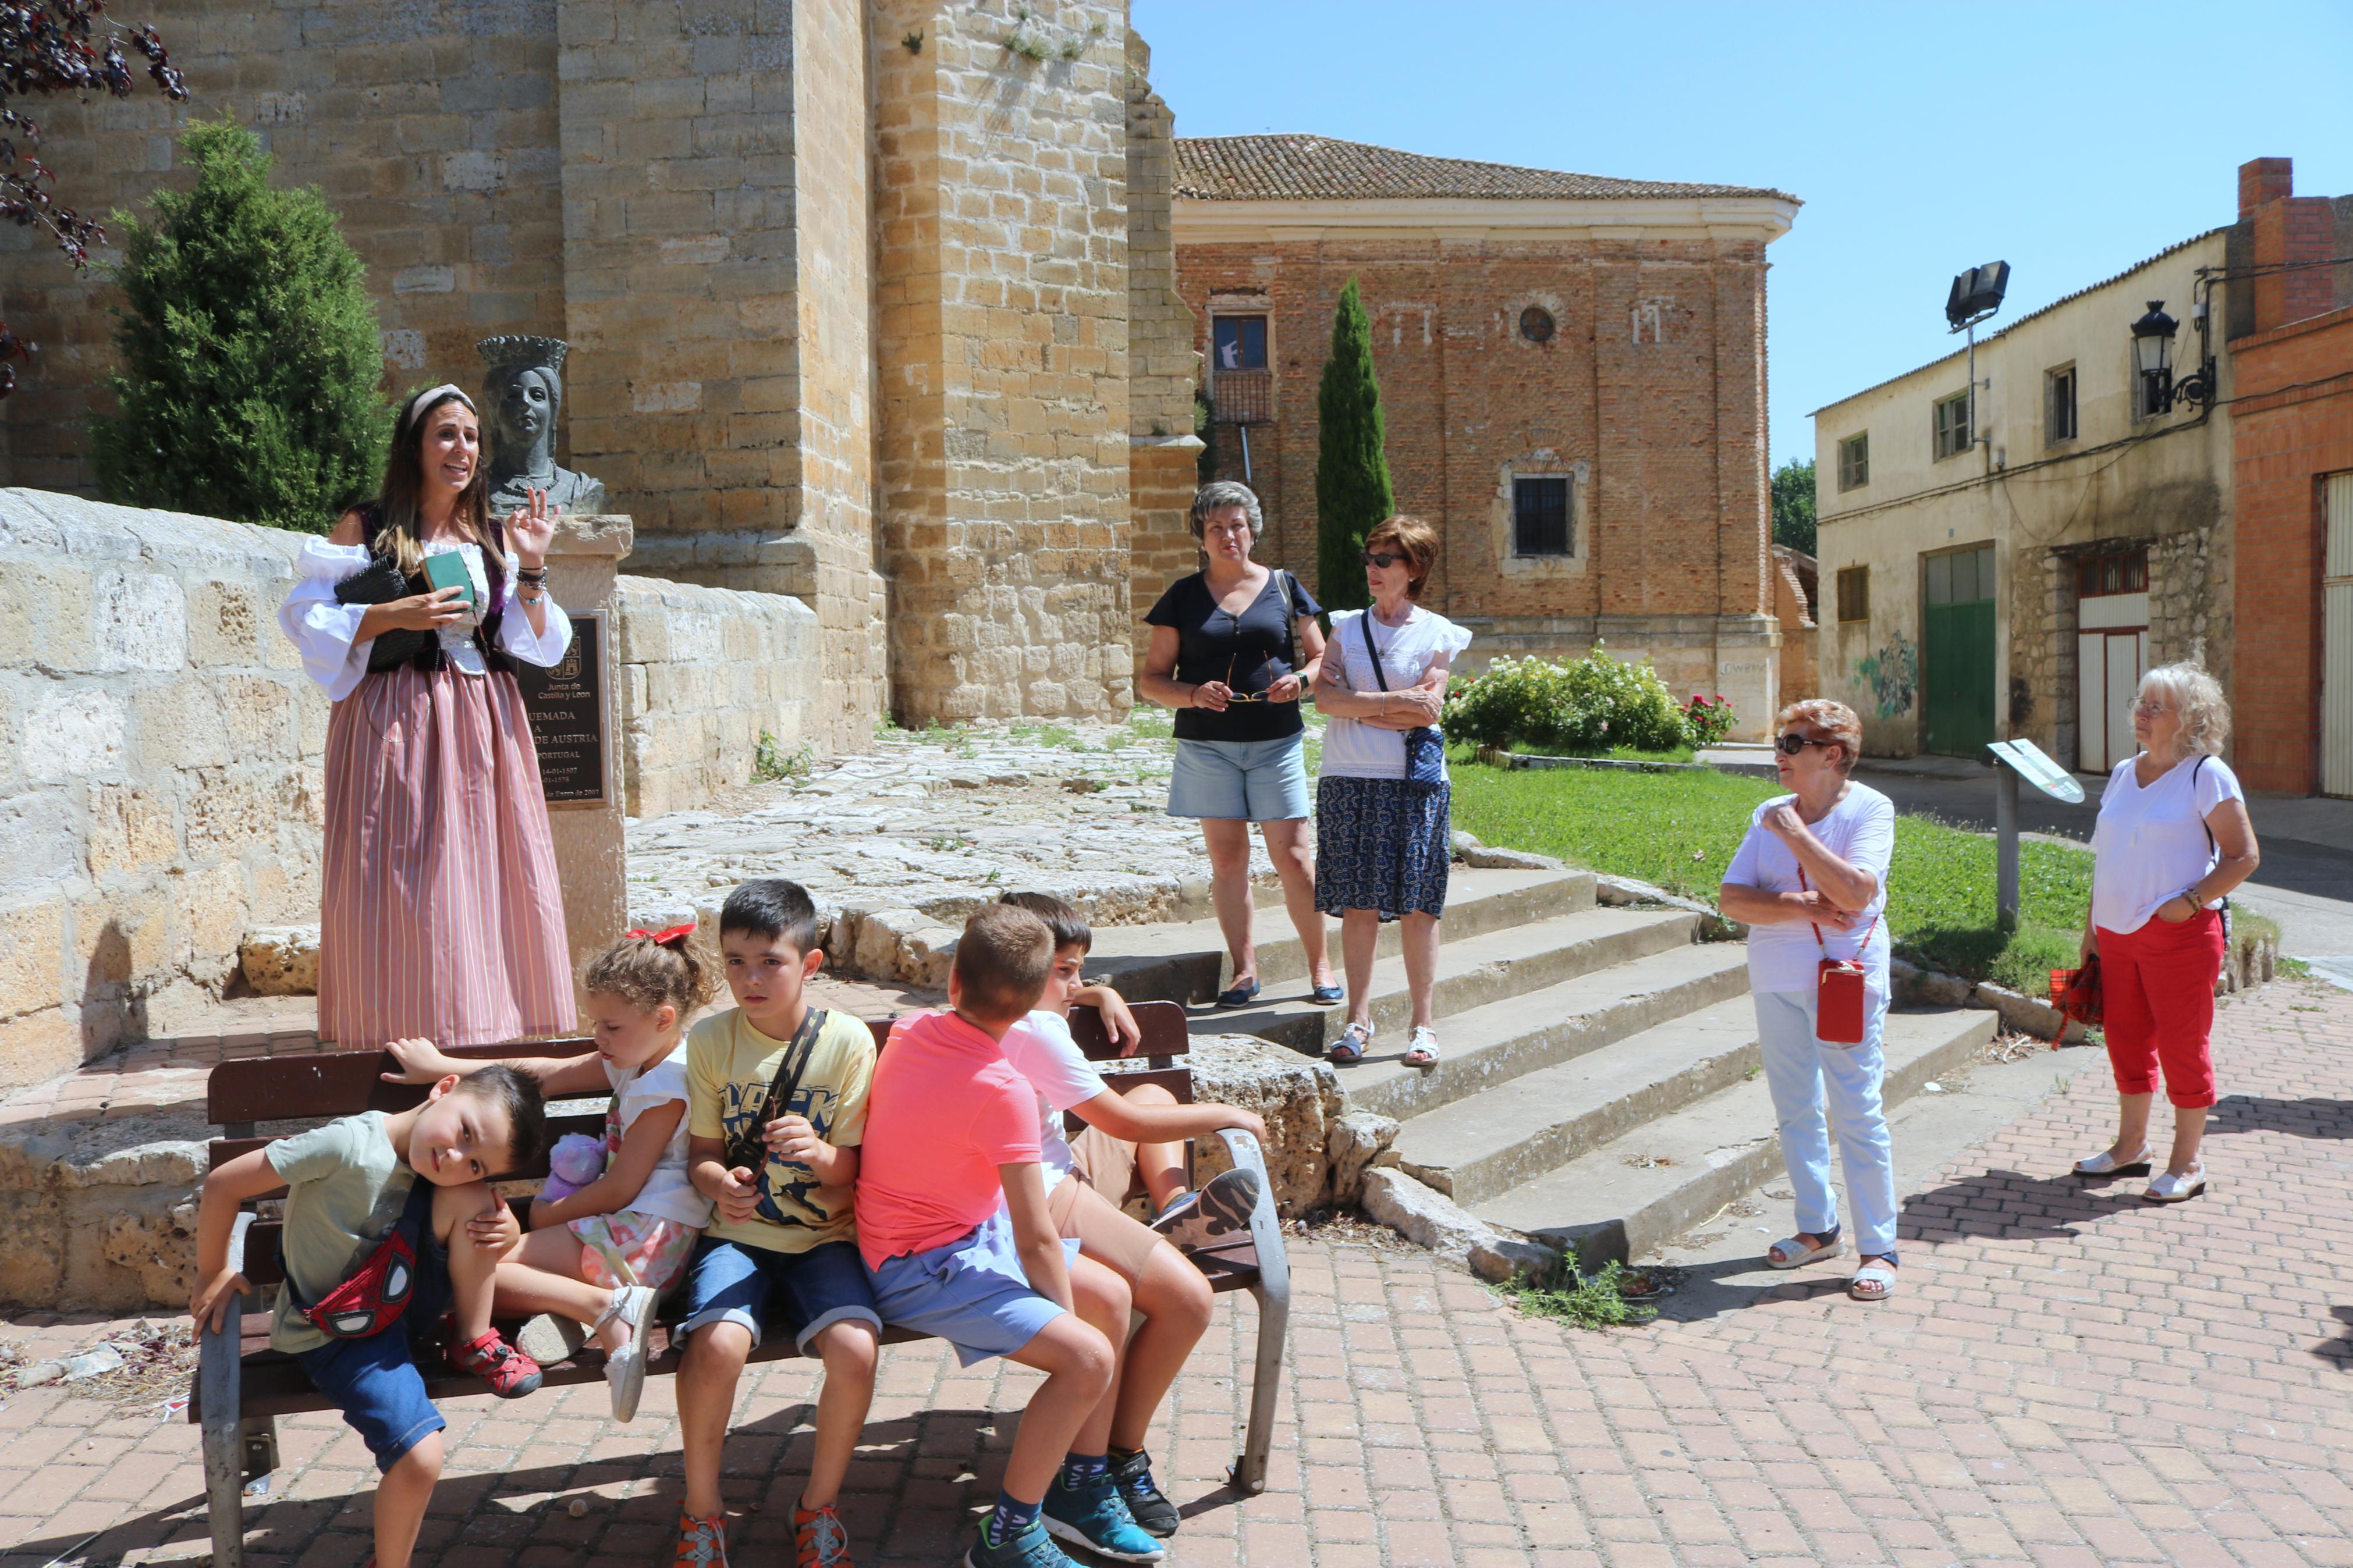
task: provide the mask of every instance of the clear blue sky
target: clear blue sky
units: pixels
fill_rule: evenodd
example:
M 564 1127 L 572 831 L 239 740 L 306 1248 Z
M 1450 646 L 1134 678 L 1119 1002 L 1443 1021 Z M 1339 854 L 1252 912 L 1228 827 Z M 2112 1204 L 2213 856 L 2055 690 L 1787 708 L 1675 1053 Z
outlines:
M 2006 258 L 2014 269 L 2000 324 L 2235 216 L 2235 167 L 2252 156 L 2293 156 L 2297 195 L 2353 194 L 2353 5 L 2345 0 L 2231 0 L 2230 5 L 1568 5 L 1475 0 L 1134 0 L 1134 24 L 1154 48 L 1153 76 L 1183 135 L 1312 132 L 1430 153 L 1607 175 L 1777 187 L 1804 199 L 1793 230 L 1768 248 L 1772 459 L 1812 457 L 1812 409 L 1947 352 L 1942 307 L 1952 274 L 1978 262 Z

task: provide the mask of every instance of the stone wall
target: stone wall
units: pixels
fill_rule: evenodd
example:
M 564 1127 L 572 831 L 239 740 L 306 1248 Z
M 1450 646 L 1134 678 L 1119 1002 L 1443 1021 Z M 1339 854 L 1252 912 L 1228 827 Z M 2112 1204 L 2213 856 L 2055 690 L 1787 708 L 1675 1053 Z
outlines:
M 326 706 L 274 622 L 302 541 L 293 533 L 15 489 L 0 497 L 0 1087 L 39 1080 L 142 1036 L 149 1001 L 174 986 L 219 987 L 232 972 L 247 928 L 316 918 Z
M 950 5 L 933 0 L 876 0 L 868 7 L 874 51 L 878 462 L 885 563 L 893 594 L 893 709 L 904 721 L 1044 714 L 1114 714 L 1129 706 L 1129 374 L 1124 4 L 1065 4 L 1040 16 L 1009 0 Z
M 625 747 L 623 778 L 627 816 L 640 817 L 700 808 L 723 790 L 748 783 L 764 733 L 786 759 L 817 740 L 821 635 L 815 612 L 795 598 L 624 575 L 617 584 L 617 657 Z

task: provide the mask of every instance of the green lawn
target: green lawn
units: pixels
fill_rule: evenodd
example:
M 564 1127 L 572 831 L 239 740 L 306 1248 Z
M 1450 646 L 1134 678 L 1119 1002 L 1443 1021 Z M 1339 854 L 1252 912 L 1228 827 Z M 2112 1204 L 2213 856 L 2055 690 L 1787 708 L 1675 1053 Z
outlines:
M 1599 871 L 1637 878 L 1710 903 L 1757 803 L 1781 793 L 1772 782 L 1723 773 L 1506 770 L 1471 763 L 1463 748 L 1452 762 L 1454 825 L 1493 845 L 1548 854 Z M 2073 964 L 2094 859 L 2088 850 L 2030 842 L 2021 847 L 2021 922 L 2019 931 L 2003 934 L 1995 924 L 1995 845 L 1992 837 L 1905 816 L 1899 818 L 1887 918 L 1898 952 L 1933 966 L 2042 996 L 2050 969 Z

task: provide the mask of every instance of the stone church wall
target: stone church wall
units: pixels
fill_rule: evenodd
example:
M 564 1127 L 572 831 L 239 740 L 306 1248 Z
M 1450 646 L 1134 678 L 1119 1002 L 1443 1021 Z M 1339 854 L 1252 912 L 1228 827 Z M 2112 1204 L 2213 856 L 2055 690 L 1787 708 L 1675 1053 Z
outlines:
M 787 760 L 816 737 L 810 711 L 820 701 L 819 631 L 817 614 L 797 598 L 626 575 L 617 583 L 617 659 L 625 745 L 623 774 L 626 815 L 636 818 L 703 807 L 723 791 L 748 783 L 764 734 Z

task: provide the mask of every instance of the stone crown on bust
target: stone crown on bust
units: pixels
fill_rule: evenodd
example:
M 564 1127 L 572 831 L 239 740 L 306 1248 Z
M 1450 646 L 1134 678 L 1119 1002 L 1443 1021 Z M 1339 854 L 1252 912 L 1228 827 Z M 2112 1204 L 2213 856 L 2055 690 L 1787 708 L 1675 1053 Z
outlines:
M 478 342 L 476 349 L 490 367 L 521 366 L 544 367 L 559 374 L 570 345 L 564 340 L 533 334 L 509 334 L 488 337 Z

